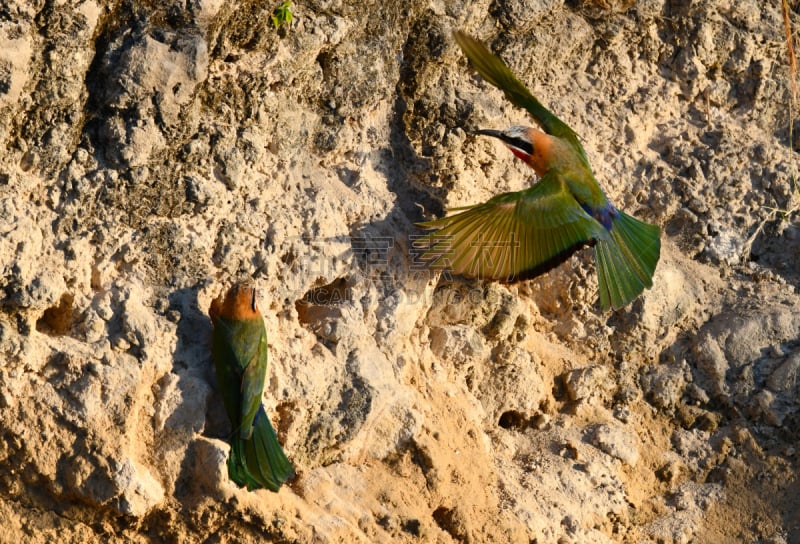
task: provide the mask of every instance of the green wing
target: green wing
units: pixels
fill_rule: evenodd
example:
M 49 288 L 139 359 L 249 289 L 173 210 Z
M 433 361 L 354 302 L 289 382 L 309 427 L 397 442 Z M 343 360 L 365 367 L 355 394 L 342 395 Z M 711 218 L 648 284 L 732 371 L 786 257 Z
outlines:
M 265 327 L 260 315 L 257 319 L 245 321 L 242 330 L 241 341 L 243 357 L 247 357 L 248 364 L 244 370 L 241 388 L 241 425 L 240 434 L 243 439 L 251 436 L 257 411 L 260 406 L 263 393 L 268 363 L 268 346 Z
M 234 427 L 234 432 L 230 439 L 231 449 L 228 461 L 229 476 L 238 486 L 246 486 L 248 490 L 264 488 L 277 492 L 283 483 L 294 476 L 294 469 L 280 446 L 277 436 L 261 403 L 267 366 L 267 338 L 262 317 L 238 320 L 217 316 L 214 320 L 214 332 L 212 350 L 220 388 L 229 417 Z
M 464 53 L 470 60 L 473 66 L 486 81 L 503 91 L 508 100 L 517 106 L 526 109 L 538 122 L 547 133 L 556 136 L 569 139 L 578 144 L 577 135 L 563 122 L 542 105 L 518 79 L 500 58 L 493 54 L 481 43 L 462 31 L 454 31 L 454 38 Z
M 437 220 L 419 224 L 422 228 L 438 230 L 415 241 L 414 247 L 422 252 L 421 258 L 433 267 L 445 268 L 464 276 L 509 282 L 534 277 L 558 265 L 584 245 L 607 239 L 609 234 L 603 226 L 586 213 L 570 193 L 564 180 L 556 171 L 550 171 L 534 186 L 527 190 L 497 195 L 485 203 L 460 209 L 459 213 Z
M 267 345 L 266 332 L 262 318 L 235 320 L 220 316 L 216 318 L 214 329 L 213 354 L 217 370 L 218 380 L 228 414 L 236 430 L 242 438 L 247 438 L 251 435 L 256 414 L 261 402 L 267 366 Z

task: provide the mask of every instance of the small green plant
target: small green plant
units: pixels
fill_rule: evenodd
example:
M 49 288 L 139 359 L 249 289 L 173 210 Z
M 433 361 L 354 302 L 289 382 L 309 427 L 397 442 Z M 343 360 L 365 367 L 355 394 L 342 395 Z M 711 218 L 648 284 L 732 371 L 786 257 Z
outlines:
M 271 20 L 273 25 L 276 29 L 279 28 L 285 24 L 291 24 L 294 17 L 292 10 L 292 2 L 289 0 L 285 0 L 281 5 L 276 8 L 271 16 Z

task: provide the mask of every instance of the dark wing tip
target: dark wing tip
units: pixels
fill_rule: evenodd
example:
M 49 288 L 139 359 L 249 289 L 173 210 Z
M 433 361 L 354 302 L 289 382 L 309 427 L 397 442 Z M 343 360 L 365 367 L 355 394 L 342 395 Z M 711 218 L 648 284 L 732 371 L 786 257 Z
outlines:
M 507 279 L 499 279 L 503 283 L 514 283 L 535 278 L 552 270 L 568 260 L 571 256 L 584 247 L 590 247 L 595 245 L 596 240 L 592 239 L 584 241 L 578 242 L 570 246 L 546 260 L 532 267 L 521 270 Z

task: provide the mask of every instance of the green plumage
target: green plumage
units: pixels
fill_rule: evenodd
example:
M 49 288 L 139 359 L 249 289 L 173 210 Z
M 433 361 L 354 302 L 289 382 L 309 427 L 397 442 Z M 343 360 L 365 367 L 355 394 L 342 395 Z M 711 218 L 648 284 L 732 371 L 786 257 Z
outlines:
M 652 279 L 660 254 L 660 229 L 656 226 L 638 220 L 618 210 L 618 214 L 612 221 L 611 237 L 598 241 L 594 248 L 597 262 L 600 305 L 603 310 L 610 308 L 619 309 L 635 298 L 646 288 L 652 287 Z
M 608 200 L 593 175 L 576 133 L 542 105 L 497 56 L 490 53 L 485 46 L 465 33 L 456 31 L 453 37 L 484 79 L 500 89 L 512 103 L 527 110 L 535 119 L 544 132 L 524 127 L 513 127 L 507 131 L 482 130 L 478 133 L 499 137 L 522 159 L 541 175 L 540 181 L 527 190 L 497 195 L 483 204 L 455 209 L 455 214 L 418 225 L 437 231 L 415 241 L 414 247 L 422 250 L 421 260 L 464 276 L 511 282 L 534 277 L 558 265 L 584 245 L 594 245 L 597 264 L 600 307 L 603 311 L 622 308 L 652 285 L 652 279 L 660 254 L 660 228 L 638 220 L 615 208 Z
M 459 213 L 437 220 L 418 224 L 424 228 L 439 230 L 418 242 L 416 247 L 426 249 L 422 259 L 430 262 L 433 267 L 444 267 L 460 275 L 511 282 L 537 276 L 561 263 L 579 248 L 595 240 L 609 237 L 608 232 L 581 208 L 569 192 L 563 180 L 555 171 L 547 175 L 537 184 L 526 190 L 498 195 L 479 205 L 458 209 Z
M 580 145 L 577 135 L 571 128 L 541 104 L 524 85 L 517 78 L 501 59 L 489 52 L 483 44 L 462 31 L 454 31 L 454 38 L 473 66 L 485 80 L 504 92 L 505 96 L 511 103 L 528 111 L 546 133 L 572 141 Z
M 267 338 L 263 320 L 260 315 L 247 319 L 235 319 L 211 313 L 214 326 L 212 352 L 220 389 L 228 416 L 233 426 L 233 433 L 230 439 L 231 449 L 228 461 L 229 476 L 238 486 L 246 486 L 248 490 L 263 488 L 276 492 L 283 483 L 294 475 L 293 467 L 285 455 L 261 403 L 267 367 Z

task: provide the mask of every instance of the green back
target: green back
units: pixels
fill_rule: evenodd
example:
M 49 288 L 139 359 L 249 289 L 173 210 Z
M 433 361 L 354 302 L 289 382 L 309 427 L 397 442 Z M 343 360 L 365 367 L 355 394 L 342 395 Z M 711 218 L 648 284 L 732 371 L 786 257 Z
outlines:
M 222 395 L 228 414 L 235 429 L 244 437 L 249 436 L 252 431 L 253 424 L 262 396 L 268 362 L 267 357 L 267 338 L 262 317 L 242 320 L 234 320 L 219 316 L 215 319 L 212 352 Z

